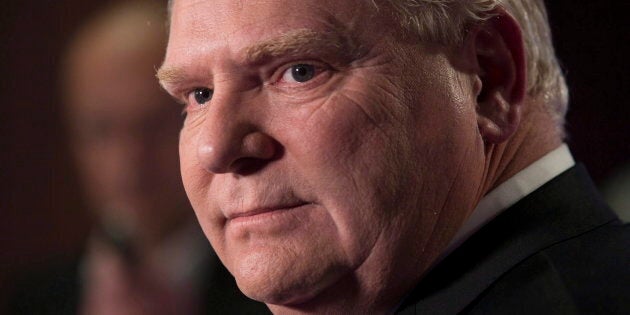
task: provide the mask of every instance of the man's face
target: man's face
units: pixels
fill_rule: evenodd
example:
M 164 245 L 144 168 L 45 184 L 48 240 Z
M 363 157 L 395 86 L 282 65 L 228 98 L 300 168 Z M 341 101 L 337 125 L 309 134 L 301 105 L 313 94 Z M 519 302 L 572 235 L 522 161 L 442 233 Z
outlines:
M 128 42 L 121 43 L 108 37 L 95 35 L 77 47 L 71 63 L 71 80 L 68 84 L 69 100 L 68 109 L 74 150 L 90 206 L 94 208 L 100 224 L 121 230 L 140 240 L 160 238 L 188 216 L 186 209 L 187 201 L 181 185 L 177 156 L 177 131 L 180 125 L 178 109 L 153 80 L 154 66 L 160 62 L 160 46 L 156 43 L 144 48 Z
M 472 80 L 451 66 L 451 56 L 437 46 L 420 45 L 416 40 L 403 37 L 385 12 L 375 10 L 369 1 L 280 0 L 276 1 L 204 1 L 178 0 L 174 3 L 169 46 L 160 76 L 167 91 L 186 102 L 187 116 L 180 137 L 180 157 L 184 186 L 207 237 L 244 292 L 251 297 L 273 304 L 302 303 L 337 285 L 353 283 L 363 290 L 374 289 L 399 273 L 412 281 L 439 253 L 473 206 L 481 171 L 477 166 L 483 156 L 483 144 L 477 130 Z

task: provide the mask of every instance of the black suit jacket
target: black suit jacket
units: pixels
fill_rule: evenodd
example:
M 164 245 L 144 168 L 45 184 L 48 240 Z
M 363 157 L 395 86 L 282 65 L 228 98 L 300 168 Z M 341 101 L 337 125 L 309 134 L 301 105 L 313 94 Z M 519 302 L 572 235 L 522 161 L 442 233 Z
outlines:
M 585 170 L 581 165 L 568 170 L 523 199 L 502 213 L 476 233 L 429 273 L 408 296 L 398 310 L 399 314 L 630 314 L 630 226 L 622 224 L 600 198 Z

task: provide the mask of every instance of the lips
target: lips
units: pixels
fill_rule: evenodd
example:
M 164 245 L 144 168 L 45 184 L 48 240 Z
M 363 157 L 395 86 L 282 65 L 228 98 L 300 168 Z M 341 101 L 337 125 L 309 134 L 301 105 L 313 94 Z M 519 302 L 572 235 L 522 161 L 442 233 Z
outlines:
M 230 212 L 226 217 L 225 226 L 229 238 L 236 240 L 246 240 L 251 243 L 254 239 L 263 240 L 269 237 L 276 237 L 285 236 L 304 225 L 310 214 L 311 204 L 303 201 L 295 201 L 290 203 L 276 203 L 258 207 L 244 208 L 250 210 Z
M 252 210 L 238 211 L 231 211 L 226 214 L 226 218 L 229 220 L 240 218 L 252 217 L 264 214 L 281 211 L 285 211 L 300 207 L 305 205 L 309 203 L 299 200 L 297 200 L 289 203 L 285 202 L 273 203 L 269 205 L 249 208 Z

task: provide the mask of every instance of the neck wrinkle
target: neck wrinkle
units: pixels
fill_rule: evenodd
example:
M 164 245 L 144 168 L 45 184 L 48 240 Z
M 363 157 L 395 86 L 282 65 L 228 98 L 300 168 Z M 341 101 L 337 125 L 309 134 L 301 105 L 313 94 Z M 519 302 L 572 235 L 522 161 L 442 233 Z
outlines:
M 487 156 L 486 168 L 483 188 L 480 198 L 484 196 L 498 186 L 532 163 L 562 144 L 562 139 L 561 134 L 551 116 L 543 108 L 543 103 L 533 101 L 529 100 L 525 106 L 529 111 L 523 113 L 523 118 L 519 127 L 515 134 L 506 141 L 502 143 L 489 145 L 486 156 Z

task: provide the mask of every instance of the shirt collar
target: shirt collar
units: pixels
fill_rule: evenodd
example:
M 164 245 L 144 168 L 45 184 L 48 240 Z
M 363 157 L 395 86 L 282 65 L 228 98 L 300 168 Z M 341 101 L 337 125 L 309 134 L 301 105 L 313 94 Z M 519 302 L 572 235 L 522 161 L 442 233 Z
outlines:
M 548 153 L 491 191 L 485 196 L 481 200 L 470 216 L 460 229 L 451 242 L 442 256 L 443 258 L 458 247 L 473 234 L 503 211 L 516 203 L 524 197 L 531 193 L 558 175 L 575 165 L 575 162 L 566 144 L 562 145 Z

